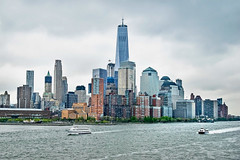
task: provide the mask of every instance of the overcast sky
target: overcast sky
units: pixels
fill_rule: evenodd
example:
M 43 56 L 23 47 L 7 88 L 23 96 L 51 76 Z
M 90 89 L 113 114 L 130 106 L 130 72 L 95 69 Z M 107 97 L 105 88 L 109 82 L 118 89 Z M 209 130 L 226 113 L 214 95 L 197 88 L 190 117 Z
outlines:
M 185 98 L 189 98 L 191 93 L 199 95 L 204 99 L 216 99 L 221 97 L 229 107 L 229 114 L 240 115 L 240 19 L 240 1 L 234 0 L 170 0 L 146 1 L 141 0 L 121 1 L 104 0 L 90 1 L 70 0 L 66 1 L 60 0 L 56 1 L 52 0 L 25 0 L 0 0 L 0 95 L 6 90 L 11 94 L 11 104 L 16 103 L 17 87 L 26 83 L 26 70 L 35 70 L 35 91 L 42 95 L 44 90 L 44 78 L 48 70 L 53 77 L 55 59 L 62 59 L 63 75 L 67 76 L 70 91 L 74 91 L 77 85 L 87 85 L 91 80 L 92 68 L 106 68 L 109 59 L 115 63 L 117 27 L 123 16 L 128 27 L 130 61 L 136 62 L 138 92 L 140 87 L 140 76 L 142 71 L 150 66 L 158 71 L 159 78 L 167 74 L 173 81 L 178 78 L 182 79 L 185 92 Z

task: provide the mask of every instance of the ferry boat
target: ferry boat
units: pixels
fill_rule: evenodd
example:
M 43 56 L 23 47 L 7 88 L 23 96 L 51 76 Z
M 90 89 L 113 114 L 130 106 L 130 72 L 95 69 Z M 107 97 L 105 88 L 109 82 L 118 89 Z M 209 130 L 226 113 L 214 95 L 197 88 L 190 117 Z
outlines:
M 208 129 L 201 128 L 198 132 L 198 134 L 208 134 L 209 133 Z
M 75 126 L 71 126 L 73 127 L 68 130 L 68 135 L 74 135 L 87 134 L 91 134 L 91 130 L 88 128 L 82 128 L 78 126 L 74 125 Z

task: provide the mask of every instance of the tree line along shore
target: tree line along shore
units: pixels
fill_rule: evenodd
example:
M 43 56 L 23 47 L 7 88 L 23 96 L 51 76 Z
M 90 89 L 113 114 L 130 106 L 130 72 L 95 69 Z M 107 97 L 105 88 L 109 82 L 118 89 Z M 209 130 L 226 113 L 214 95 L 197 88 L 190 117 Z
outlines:
M 134 117 L 134 116 L 129 119 L 121 118 L 115 118 L 107 116 L 100 118 L 97 122 L 95 118 L 93 118 L 89 117 L 85 119 L 81 117 L 77 119 L 65 119 L 53 118 L 49 119 L 43 118 L 44 119 L 36 118 L 0 118 L 0 124 L 43 124 L 48 125 L 46 124 L 59 125 L 63 125 L 82 124 L 109 124 L 128 123 L 164 123 L 183 122 L 199 122 L 199 120 L 195 118 L 193 119 L 179 118 L 175 118 L 164 116 L 160 118 L 154 118 L 150 117 L 138 118 Z M 240 118 L 219 118 L 214 121 L 239 121 L 240 119 Z

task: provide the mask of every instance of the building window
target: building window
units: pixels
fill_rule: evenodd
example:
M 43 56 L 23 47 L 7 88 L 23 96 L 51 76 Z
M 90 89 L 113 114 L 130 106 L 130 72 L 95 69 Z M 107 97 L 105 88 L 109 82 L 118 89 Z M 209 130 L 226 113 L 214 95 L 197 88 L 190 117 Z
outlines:
M 148 73 L 148 76 L 151 76 L 151 73 Z

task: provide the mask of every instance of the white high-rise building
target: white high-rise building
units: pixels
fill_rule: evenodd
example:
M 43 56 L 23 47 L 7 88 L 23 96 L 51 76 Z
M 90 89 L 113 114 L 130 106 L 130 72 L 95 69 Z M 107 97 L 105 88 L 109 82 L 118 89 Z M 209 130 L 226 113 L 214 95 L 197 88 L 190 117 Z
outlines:
M 86 103 L 87 101 L 86 95 L 86 91 L 85 86 L 81 85 L 82 86 L 77 86 L 76 89 L 75 93 L 78 97 L 78 103 Z
M 142 76 L 140 78 L 140 92 L 143 93 L 147 93 L 149 96 L 158 95 L 159 89 L 159 77 L 157 71 L 150 67 L 149 67 L 142 72 Z
M 136 66 L 134 62 L 128 61 L 124 61 L 126 62 L 122 62 L 120 67 L 118 71 L 118 94 L 121 95 L 125 95 L 126 90 L 132 90 L 136 95 Z

